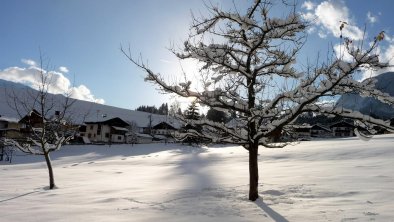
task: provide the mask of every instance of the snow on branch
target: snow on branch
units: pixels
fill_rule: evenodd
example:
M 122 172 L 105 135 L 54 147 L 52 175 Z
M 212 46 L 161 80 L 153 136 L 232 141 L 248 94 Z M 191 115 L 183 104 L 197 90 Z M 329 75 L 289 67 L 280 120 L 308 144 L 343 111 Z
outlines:
M 212 132 L 221 132 L 222 141 L 236 141 L 243 145 L 252 144 L 258 144 L 268 147 L 281 147 L 287 144 L 272 144 L 270 139 L 287 125 L 291 124 L 298 116 L 307 111 L 314 111 L 326 114 L 332 114 L 355 119 L 368 123 L 387 127 L 387 123 L 353 112 L 327 108 L 318 105 L 319 99 L 329 96 L 339 96 L 348 93 L 359 93 L 363 96 L 374 97 L 383 102 L 393 104 L 394 98 L 374 88 L 374 82 L 369 80 L 362 82 L 355 81 L 354 73 L 361 69 L 379 69 L 388 65 L 379 61 L 378 50 L 379 41 L 375 40 L 366 47 L 361 44 L 359 48 L 354 45 L 349 45 L 351 41 L 345 41 L 344 48 L 352 58 L 351 60 L 333 56 L 324 63 L 314 66 L 306 72 L 295 68 L 299 52 L 306 40 L 306 28 L 307 24 L 295 10 L 283 17 L 275 17 L 270 14 L 271 1 L 261 1 L 257 0 L 243 13 L 236 11 L 223 11 L 217 7 L 210 7 L 210 17 L 198 19 L 194 18 L 189 37 L 184 43 L 182 49 L 171 51 L 180 59 L 192 59 L 198 61 L 201 66 L 200 73 L 207 73 L 208 78 L 203 81 L 203 90 L 192 90 L 191 86 L 193 82 L 189 80 L 179 83 L 170 83 L 165 81 L 159 73 L 155 73 L 143 62 L 134 58 L 129 50 L 120 49 L 127 58 L 146 73 L 145 80 L 159 86 L 164 92 L 173 93 L 182 97 L 195 97 L 199 103 L 216 109 L 234 112 L 243 124 L 233 128 L 225 124 L 211 122 L 206 120 L 190 120 L 192 124 L 203 126 L 210 130 L 206 132 L 192 132 L 219 141 Z M 291 81 L 291 85 L 286 84 Z

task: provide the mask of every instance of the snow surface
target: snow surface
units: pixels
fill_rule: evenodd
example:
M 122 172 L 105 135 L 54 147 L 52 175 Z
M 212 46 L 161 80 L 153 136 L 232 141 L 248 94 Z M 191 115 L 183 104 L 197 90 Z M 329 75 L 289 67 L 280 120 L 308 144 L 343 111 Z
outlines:
M 19 152 L 12 164 L 0 162 L 0 221 L 200 221 L 274 221 L 278 222 L 299 221 L 392 221 L 394 217 L 393 207 L 394 203 L 394 170 L 393 166 L 394 154 L 394 135 L 375 136 L 369 143 L 356 138 L 336 139 L 321 141 L 307 141 L 280 149 L 260 149 L 260 182 L 259 191 L 262 198 L 255 202 L 247 201 L 248 179 L 248 152 L 242 148 L 234 146 L 191 147 L 174 144 L 113 145 L 102 145 L 66 146 L 52 155 L 55 177 L 58 188 L 54 190 L 47 190 L 47 171 L 42 156 L 25 156 Z

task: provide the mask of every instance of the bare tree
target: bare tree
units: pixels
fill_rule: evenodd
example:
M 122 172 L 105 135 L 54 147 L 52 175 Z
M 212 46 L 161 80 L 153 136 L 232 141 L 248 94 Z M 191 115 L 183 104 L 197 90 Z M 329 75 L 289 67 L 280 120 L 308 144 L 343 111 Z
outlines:
M 52 164 L 50 157 L 50 153 L 60 149 L 62 145 L 72 139 L 78 128 L 72 122 L 72 113 L 70 109 L 73 104 L 76 100 L 70 98 L 71 92 L 66 92 L 63 96 L 50 94 L 50 88 L 53 83 L 52 81 L 53 73 L 48 71 L 48 66 L 44 67 L 42 55 L 40 53 L 40 67 L 36 73 L 39 78 L 37 90 L 27 87 L 22 93 L 12 90 L 7 92 L 8 104 L 21 118 L 20 123 L 24 125 L 21 129 L 22 139 L 3 139 L 6 144 L 14 146 L 23 152 L 35 155 L 43 155 L 45 159 L 49 175 L 49 189 L 55 188 L 55 182 Z
M 175 100 L 170 106 L 169 113 L 170 116 L 182 115 L 181 107 L 179 101 Z
M 365 96 L 371 96 L 388 103 L 393 103 L 394 99 L 375 89 L 373 80 L 361 82 L 355 80 L 354 73 L 361 69 L 381 68 L 387 65 L 379 62 L 376 48 L 381 40 L 377 38 L 368 44 L 363 42 L 352 42 L 341 36 L 342 51 L 348 53 L 353 59 L 345 60 L 343 55 L 329 54 L 324 62 L 319 62 L 301 70 L 294 65 L 301 49 L 306 41 L 306 29 L 308 25 L 296 11 L 296 5 L 285 5 L 289 10 L 288 16 L 273 17 L 270 11 L 274 5 L 270 0 L 256 0 L 244 13 L 238 10 L 224 11 L 215 6 L 208 6 L 209 17 L 197 18 L 193 17 L 190 36 L 185 42 L 181 50 L 171 49 L 179 59 L 193 59 L 198 61 L 201 66 L 201 85 L 193 87 L 197 83 L 186 80 L 185 82 L 166 82 L 163 76 L 153 71 L 140 59 L 134 58 L 130 50 L 120 49 L 130 61 L 147 73 L 145 80 L 159 86 L 164 92 L 177 94 L 182 97 L 194 97 L 201 104 L 220 110 L 236 113 L 237 119 L 232 126 L 204 119 L 191 121 L 204 127 L 199 136 L 241 145 L 249 151 L 249 174 L 250 178 L 249 199 L 253 201 L 258 198 L 258 146 L 269 148 L 282 148 L 288 143 L 273 143 L 273 138 L 282 133 L 300 115 L 306 112 L 314 112 L 337 115 L 354 119 L 365 126 L 379 125 L 390 128 L 388 123 L 352 110 L 347 110 L 324 102 L 329 98 L 351 92 L 359 93 Z M 338 28 L 344 29 L 338 23 Z

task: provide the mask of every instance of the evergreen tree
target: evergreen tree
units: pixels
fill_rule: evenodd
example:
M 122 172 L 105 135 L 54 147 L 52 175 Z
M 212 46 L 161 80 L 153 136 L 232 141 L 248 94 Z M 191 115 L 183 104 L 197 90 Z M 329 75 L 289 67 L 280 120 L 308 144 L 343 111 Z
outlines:
M 191 120 L 199 120 L 200 118 L 199 109 L 196 101 L 193 101 L 189 106 L 187 110 L 185 112 L 185 118 Z
M 227 118 L 227 116 L 225 112 L 217 110 L 217 109 L 210 108 L 207 113 L 207 119 L 215 122 L 226 122 Z

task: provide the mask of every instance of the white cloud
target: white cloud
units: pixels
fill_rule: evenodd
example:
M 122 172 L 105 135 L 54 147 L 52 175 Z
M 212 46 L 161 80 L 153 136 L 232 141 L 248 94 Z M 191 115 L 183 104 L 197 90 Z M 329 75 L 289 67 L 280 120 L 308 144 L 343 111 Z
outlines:
M 77 87 L 72 87 L 71 89 L 71 93 L 73 97 L 73 98 L 81 100 L 91 101 L 97 103 L 103 104 L 106 102 L 102 99 L 95 98 L 93 94 L 91 94 L 91 92 L 85 85 L 81 85 Z
M 342 60 L 348 62 L 352 62 L 353 60 L 353 56 L 348 53 L 348 51 L 343 44 L 336 44 L 334 47 L 334 51 L 336 56 Z
M 60 72 L 67 73 L 69 72 L 68 68 L 63 66 L 60 66 L 59 69 Z
M 319 37 L 324 39 L 327 38 L 327 33 L 323 32 L 325 31 L 320 30 L 318 33 Z
M 316 30 L 316 28 L 312 26 L 313 27 L 309 27 L 307 30 L 308 34 L 311 34 L 315 32 Z
M 315 14 L 311 12 L 306 12 L 308 13 L 304 13 L 300 15 L 304 18 L 302 19 L 304 19 L 308 21 L 312 21 L 316 19 L 316 15 Z
M 304 19 L 306 19 L 319 28 L 321 30 L 317 33 L 329 33 L 336 37 L 344 36 L 354 40 L 361 40 L 363 37 L 363 31 L 355 25 L 349 14 L 349 10 L 343 1 L 335 1 L 330 0 L 321 2 L 319 5 L 311 7 L 308 2 L 304 2 L 303 7 L 310 11 L 302 15 Z M 349 24 L 343 27 L 342 34 L 340 28 L 341 22 L 345 22 Z M 319 34 L 320 37 L 325 37 L 327 36 Z
M 368 11 L 367 16 L 368 21 L 372 24 L 376 23 L 378 18 L 377 17 L 377 16 L 372 15 L 372 13 Z
M 301 6 L 302 8 L 306 8 L 305 9 L 310 11 L 314 9 L 316 5 L 312 2 L 310 1 L 305 1 Z
M 37 65 L 35 61 L 28 59 L 22 59 L 22 61 L 21 59 L 22 63 L 32 66 L 36 66 Z
M 76 87 L 72 86 L 70 80 L 66 77 L 61 72 L 42 70 L 36 66 L 36 62 L 32 60 L 27 59 L 23 59 L 22 62 L 30 66 L 28 68 L 22 67 L 10 67 L 0 71 L 0 78 L 5 80 L 24 84 L 30 86 L 37 90 L 40 84 L 41 71 L 47 75 L 50 82 L 49 87 L 49 92 L 55 94 L 62 94 L 66 93 L 71 92 L 71 97 L 77 99 L 99 103 L 104 103 L 104 99 L 96 98 L 95 97 L 86 86 L 82 85 Z
M 383 63 L 388 63 L 389 67 L 377 70 L 366 70 L 362 73 L 362 77 L 361 80 L 372 77 L 377 76 L 383 73 L 388 72 L 394 72 L 394 43 L 390 44 L 392 45 L 388 45 L 388 47 L 383 48 L 379 47 L 377 51 L 377 54 L 379 54 L 379 61 Z

